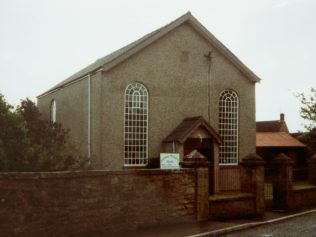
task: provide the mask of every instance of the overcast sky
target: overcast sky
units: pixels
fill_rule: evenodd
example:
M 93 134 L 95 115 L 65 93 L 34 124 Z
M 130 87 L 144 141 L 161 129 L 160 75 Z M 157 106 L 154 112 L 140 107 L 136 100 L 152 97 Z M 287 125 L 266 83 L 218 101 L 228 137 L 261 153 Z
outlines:
M 143 0 L 124 1 L 117 0 L 0 0 L 0 91 L 10 104 L 17 105 L 22 98 L 28 97 L 35 101 L 37 96 L 94 61 L 130 43 L 148 33 L 170 22 L 189 11 L 211 32 L 243 62 L 263 80 L 257 86 L 257 120 L 277 120 L 281 112 L 285 113 L 289 129 L 293 132 L 304 129 L 304 122 L 299 115 L 300 103 L 293 93 L 302 92 L 307 93 L 311 87 L 315 87 L 315 61 L 312 57 L 316 55 L 316 1 L 312 0 L 203 0 L 161 0 L 157 1 Z

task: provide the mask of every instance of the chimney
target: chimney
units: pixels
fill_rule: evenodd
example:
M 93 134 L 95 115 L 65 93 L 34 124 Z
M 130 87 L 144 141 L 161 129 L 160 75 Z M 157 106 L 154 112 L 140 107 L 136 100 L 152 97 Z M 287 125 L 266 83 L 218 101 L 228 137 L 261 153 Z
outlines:
M 280 121 L 284 122 L 285 121 L 285 117 L 284 113 L 281 113 L 280 116 Z

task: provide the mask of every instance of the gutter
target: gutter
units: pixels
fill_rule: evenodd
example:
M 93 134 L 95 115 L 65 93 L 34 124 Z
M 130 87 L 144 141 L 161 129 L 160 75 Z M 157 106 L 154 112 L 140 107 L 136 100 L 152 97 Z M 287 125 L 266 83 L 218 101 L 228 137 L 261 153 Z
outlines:
M 85 79 L 91 75 L 92 73 L 96 73 L 104 70 L 104 68 L 103 67 L 99 67 L 94 70 L 93 70 L 82 76 L 74 79 L 69 82 L 58 87 L 47 91 L 42 94 L 38 95 L 37 97 L 38 99 L 45 96 L 50 94 L 56 91 L 60 90 L 73 84 Z

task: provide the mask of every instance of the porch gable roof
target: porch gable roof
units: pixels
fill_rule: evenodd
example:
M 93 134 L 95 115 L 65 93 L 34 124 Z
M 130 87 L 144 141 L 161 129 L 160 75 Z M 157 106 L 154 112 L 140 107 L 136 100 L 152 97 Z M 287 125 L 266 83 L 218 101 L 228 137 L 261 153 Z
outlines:
M 193 117 L 185 118 L 168 136 L 162 141 L 166 143 L 169 142 L 176 142 L 183 143 L 189 138 L 191 134 L 199 128 L 201 127 L 205 129 L 214 139 L 218 144 L 222 143 L 220 136 L 209 124 L 202 116 L 196 116 L 198 117 Z

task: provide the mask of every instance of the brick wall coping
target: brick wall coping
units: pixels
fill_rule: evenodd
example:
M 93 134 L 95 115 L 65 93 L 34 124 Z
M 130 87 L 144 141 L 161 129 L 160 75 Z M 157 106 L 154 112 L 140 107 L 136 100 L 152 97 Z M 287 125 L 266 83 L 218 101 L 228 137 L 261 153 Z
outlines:
M 228 201 L 226 202 L 237 200 L 242 200 L 254 198 L 254 195 L 251 193 L 240 193 L 236 194 L 221 194 L 213 195 L 209 197 L 209 200 L 213 202 L 223 202 Z
M 175 174 L 194 173 L 196 169 L 188 168 L 183 168 L 181 169 L 164 170 L 160 169 L 134 169 L 122 170 L 112 171 L 104 170 L 82 171 L 68 171 L 46 172 L 0 172 L 0 179 L 8 179 L 12 180 L 25 179 L 54 179 L 75 178 L 94 177 L 98 176 L 117 175 L 156 175 Z

